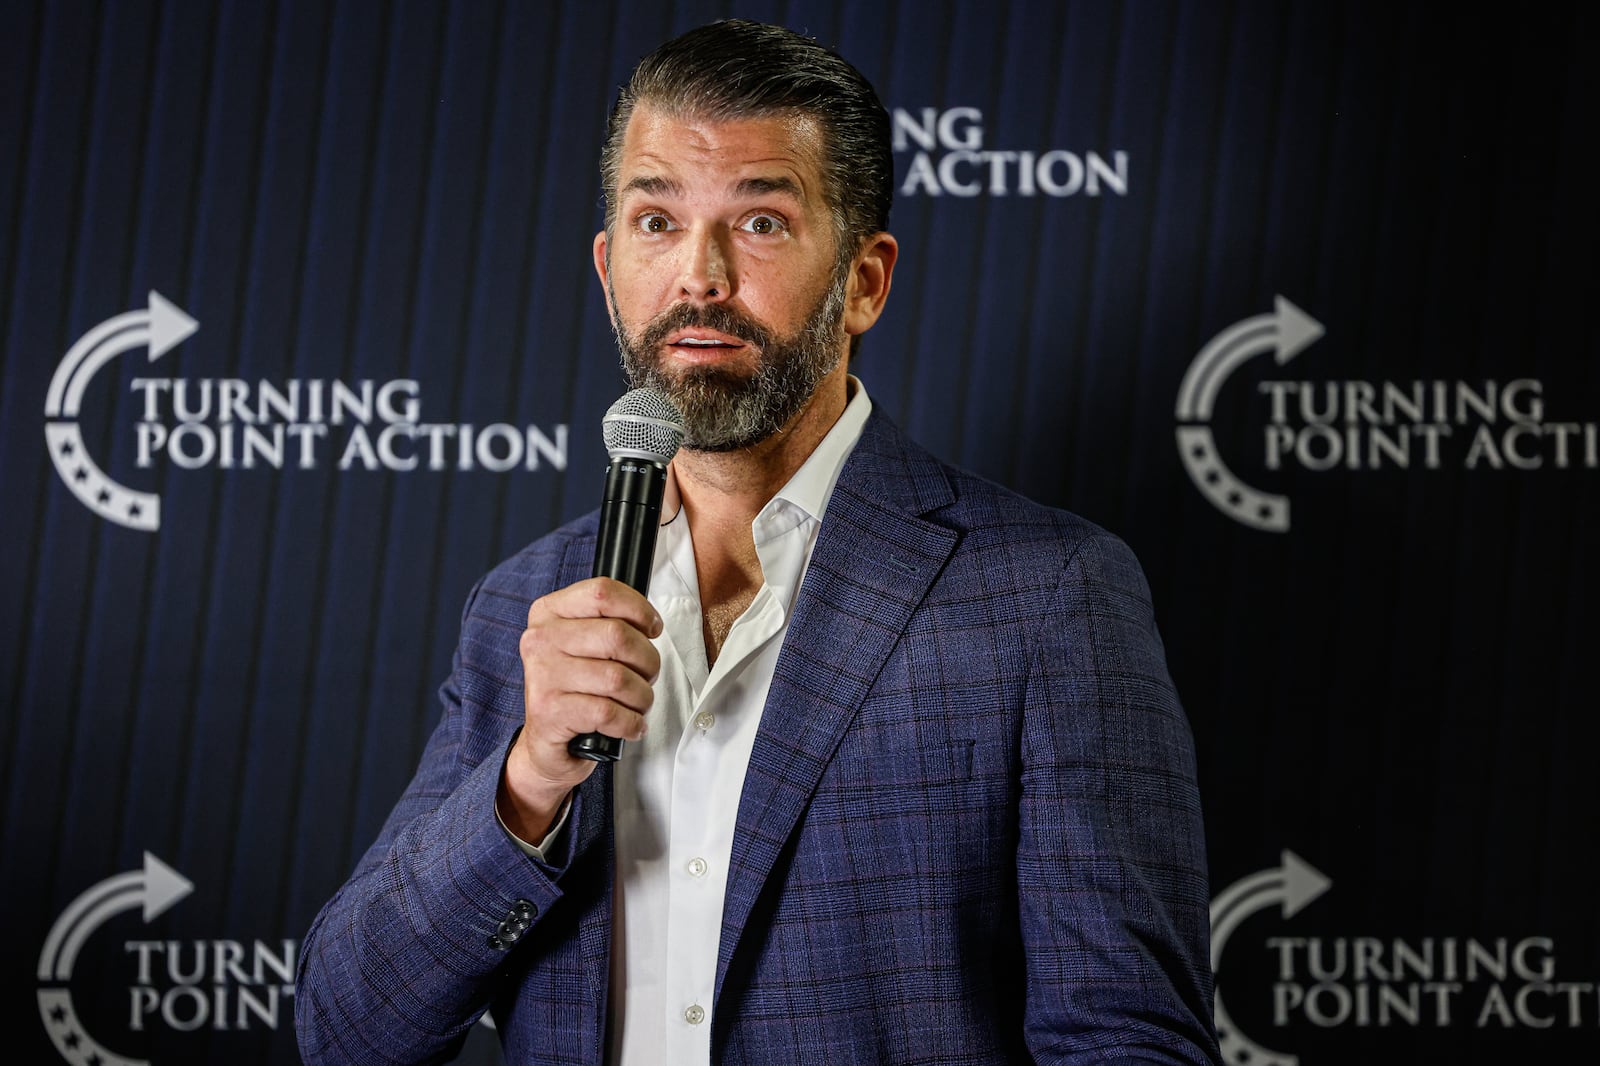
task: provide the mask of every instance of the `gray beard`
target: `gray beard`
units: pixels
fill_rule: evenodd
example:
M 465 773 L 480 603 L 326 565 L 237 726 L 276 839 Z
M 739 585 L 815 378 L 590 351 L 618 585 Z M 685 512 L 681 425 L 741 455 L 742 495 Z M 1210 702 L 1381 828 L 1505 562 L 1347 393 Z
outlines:
M 677 305 L 653 319 L 635 339 L 620 321 L 614 327 L 624 371 L 633 387 L 652 387 L 669 396 L 684 416 L 686 431 L 682 447 L 703 452 L 726 452 L 749 447 L 777 433 L 805 408 L 823 378 L 837 366 L 841 353 L 841 331 L 847 273 L 840 271 L 795 334 L 780 338 L 744 314 L 721 304 Z M 653 357 L 670 334 L 689 327 L 710 328 L 734 337 L 760 350 L 760 368 L 748 375 L 713 367 L 689 367 L 668 374 Z M 612 307 L 618 306 L 612 291 Z

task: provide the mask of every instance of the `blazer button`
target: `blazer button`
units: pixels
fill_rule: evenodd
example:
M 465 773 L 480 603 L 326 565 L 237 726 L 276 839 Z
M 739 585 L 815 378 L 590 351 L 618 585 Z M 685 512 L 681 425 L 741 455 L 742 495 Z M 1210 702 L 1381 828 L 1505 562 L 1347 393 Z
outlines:
M 491 948 L 497 950 L 505 950 L 510 946 L 495 934 L 490 934 L 487 939 L 487 945 Z

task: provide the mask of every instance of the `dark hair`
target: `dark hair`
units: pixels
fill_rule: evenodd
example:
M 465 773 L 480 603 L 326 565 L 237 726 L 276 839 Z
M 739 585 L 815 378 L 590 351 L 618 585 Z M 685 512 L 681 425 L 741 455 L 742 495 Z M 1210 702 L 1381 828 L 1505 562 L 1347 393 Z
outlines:
M 825 200 L 833 216 L 840 260 L 849 261 L 867 236 L 886 229 L 894 184 L 888 115 L 867 79 L 836 52 L 785 28 L 742 20 L 725 20 L 694 29 L 666 43 L 639 62 L 612 109 L 600 161 L 608 232 L 613 228 L 622 141 L 635 106 L 641 101 L 681 114 L 720 120 L 796 113 L 816 118 L 824 136 L 822 171 Z

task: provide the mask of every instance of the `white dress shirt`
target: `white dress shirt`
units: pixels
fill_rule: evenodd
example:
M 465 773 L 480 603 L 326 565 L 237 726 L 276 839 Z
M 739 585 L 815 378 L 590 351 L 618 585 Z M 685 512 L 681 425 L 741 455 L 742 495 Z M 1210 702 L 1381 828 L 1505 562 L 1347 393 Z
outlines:
M 708 668 L 693 546 L 686 519 L 674 514 L 663 523 L 656 546 L 649 598 L 664 619 L 664 633 L 654 641 L 663 661 L 645 738 L 629 745 L 614 771 L 617 876 L 610 1003 L 613 1062 L 621 1066 L 704 1064 L 709 1061 L 712 1001 L 726 881 L 740 796 L 760 718 L 793 607 L 828 502 L 844 462 L 857 443 L 872 405 L 862 385 L 851 377 L 851 397 L 842 415 L 809 458 L 752 522 L 752 530 L 764 584 L 728 632 L 715 664 Z

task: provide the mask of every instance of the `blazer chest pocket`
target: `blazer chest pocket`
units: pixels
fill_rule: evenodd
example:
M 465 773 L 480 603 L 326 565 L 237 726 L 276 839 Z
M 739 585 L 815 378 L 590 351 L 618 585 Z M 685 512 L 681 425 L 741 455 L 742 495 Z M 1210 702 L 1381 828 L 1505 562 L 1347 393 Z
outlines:
M 892 749 L 876 752 L 855 751 L 842 753 L 833 760 L 829 774 L 835 786 L 842 789 L 922 788 L 961 784 L 971 779 L 974 741 L 970 739 L 956 739 L 929 744 L 896 746 Z

